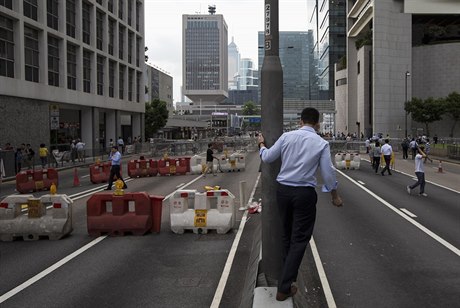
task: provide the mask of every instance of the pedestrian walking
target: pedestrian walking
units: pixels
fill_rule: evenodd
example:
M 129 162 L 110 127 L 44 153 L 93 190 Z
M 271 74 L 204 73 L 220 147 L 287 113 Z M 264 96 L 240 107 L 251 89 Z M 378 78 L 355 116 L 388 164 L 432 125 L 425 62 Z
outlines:
M 412 139 L 409 144 L 409 147 L 411 151 L 412 156 L 412 160 L 414 160 L 417 152 L 417 149 L 418 145 L 415 139 L 416 138 L 412 138 Z
M 111 149 L 110 157 L 109 158 L 111 161 L 111 167 L 108 185 L 106 189 L 107 190 L 111 190 L 112 185 L 114 180 L 114 176 L 116 179 L 120 179 L 123 183 L 124 184 L 123 189 L 124 189 L 128 188 L 122 177 L 120 173 L 120 167 L 122 155 L 121 154 L 118 150 L 118 146 L 113 146 Z
M 393 153 L 391 145 L 389 145 L 389 139 L 386 139 L 384 140 L 385 144 L 381 147 L 381 151 L 383 155 L 385 163 L 385 166 L 383 170 L 381 171 L 381 175 L 384 176 L 385 171 L 388 171 L 388 175 L 392 175 L 390 168 L 390 165 L 392 154 Z
M 377 141 L 375 141 L 375 147 L 374 145 L 372 156 L 373 154 L 373 168 L 375 171 L 375 173 L 378 173 L 379 168 L 380 164 L 381 150 L 380 143 L 377 139 Z
M 282 225 L 282 257 L 283 263 L 278 283 L 276 300 L 283 301 L 296 293 L 297 287 L 293 284 L 296 280 L 303 256 L 313 231 L 316 215 L 317 195 L 315 189 L 317 182 L 315 175 L 319 166 L 324 184 L 322 188 L 322 192 L 331 192 L 332 202 L 335 206 L 342 206 L 342 201 L 337 192 L 337 182 L 334 168 L 332 164 L 329 143 L 319 136 L 316 132 L 319 128 L 319 112 L 313 108 L 305 108 L 301 114 L 301 128 L 282 134 L 271 148 L 267 148 L 262 134 L 258 135 L 259 152 L 262 162 L 271 163 L 281 157 L 281 167 L 277 178 L 278 186 L 276 194 L 279 213 Z
M 213 149 L 212 148 L 213 144 L 211 143 L 209 143 L 206 155 L 206 167 L 204 172 L 203 177 L 206 177 L 206 174 L 210 172 L 209 171 L 215 176 L 217 175 L 213 167 L 213 160 L 216 159 L 217 159 L 214 155 Z
M 73 164 L 75 164 L 75 160 L 77 157 L 77 153 L 76 142 L 77 144 L 76 140 L 72 140 L 70 146 L 71 156 L 71 160 Z
M 20 172 L 22 168 L 23 156 L 23 149 L 19 147 L 18 147 L 15 152 L 15 174 L 19 173 Z
M 45 168 L 47 163 L 49 152 L 44 143 L 41 143 L 39 149 L 39 155 L 41 163 L 42 168 Z
M 407 138 L 404 138 L 401 144 L 401 145 L 403 152 L 403 159 L 407 159 L 408 157 L 409 142 Z
M 28 169 L 31 169 L 34 165 L 34 161 L 35 151 L 32 149 L 30 144 L 26 144 L 25 151 L 25 161 Z
M 84 151 L 85 143 L 84 143 L 79 139 L 78 138 L 76 145 L 75 145 L 77 153 L 78 161 L 80 162 L 84 162 Z
M 120 135 L 117 141 L 117 144 L 120 149 L 121 149 L 121 153 L 124 153 L 124 141 Z
M 420 187 L 419 195 L 425 197 L 429 196 L 425 193 L 425 181 L 424 164 L 424 160 L 427 156 L 425 152 L 423 150 L 423 146 L 421 146 L 417 148 L 418 152 L 415 157 L 415 173 L 417 178 L 417 182 L 412 185 L 406 187 L 408 194 L 411 194 L 411 190 L 417 187 L 417 186 L 421 186 Z

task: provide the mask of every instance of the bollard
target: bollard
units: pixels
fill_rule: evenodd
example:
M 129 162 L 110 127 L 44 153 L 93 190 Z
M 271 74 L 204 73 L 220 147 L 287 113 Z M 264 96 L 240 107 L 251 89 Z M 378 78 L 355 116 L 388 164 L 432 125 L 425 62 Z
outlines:
M 438 173 L 443 173 L 442 163 L 441 159 L 439 162 L 438 169 Z
M 240 181 L 239 184 L 240 202 L 240 206 L 239 210 L 242 211 L 246 210 L 247 209 L 247 205 L 245 201 L 246 201 L 246 181 Z

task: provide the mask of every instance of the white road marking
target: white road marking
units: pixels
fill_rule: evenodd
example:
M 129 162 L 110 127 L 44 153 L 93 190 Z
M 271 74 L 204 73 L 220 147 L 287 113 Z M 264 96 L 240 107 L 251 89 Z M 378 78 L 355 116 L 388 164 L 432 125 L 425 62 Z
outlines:
M 221 277 L 217 288 L 212 302 L 210 308 L 219 308 L 220 304 L 225 287 L 230 273 L 235 256 L 244 227 L 247 220 L 248 210 L 245 210 L 241 221 L 239 227 L 237 234 L 235 237 L 229 254 Z M 258 183 L 261 175 L 260 172 L 256 181 L 250 196 L 248 200 L 248 205 L 250 200 L 252 200 Z
M 404 208 L 400 208 L 400 210 L 409 216 L 413 218 L 416 218 L 417 216 L 408 210 Z
M 358 180 L 357 182 L 362 185 L 365 185 L 365 183 L 361 181 Z
M 89 175 L 90 174 L 81 176 L 81 178 L 85 178 L 91 176 Z
M 100 236 L 71 254 L 62 259 L 33 277 L 11 290 L 1 296 L 0 297 L 0 303 L 4 302 L 16 294 L 20 292 L 33 284 L 68 262 L 105 239 L 108 236 Z
M 328 305 L 329 308 L 335 308 L 337 307 L 331 290 L 328 281 L 326 274 L 322 265 L 322 262 L 319 255 L 316 244 L 313 237 L 312 237 L 309 243 L 310 243 L 311 251 L 312 251 L 317 270 L 320 278 L 323 289 Z
M 182 183 L 178 185 L 177 184 L 176 189 L 178 189 L 184 185 L 186 184 L 184 183 Z
M 336 171 L 339 173 L 373 197 L 402 217 L 406 220 L 441 244 L 458 256 L 460 256 L 460 250 L 430 230 L 411 218 L 404 214 L 398 209 L 382 198 L 363 186 L 358 184 L 356 181 L 339 170 Z

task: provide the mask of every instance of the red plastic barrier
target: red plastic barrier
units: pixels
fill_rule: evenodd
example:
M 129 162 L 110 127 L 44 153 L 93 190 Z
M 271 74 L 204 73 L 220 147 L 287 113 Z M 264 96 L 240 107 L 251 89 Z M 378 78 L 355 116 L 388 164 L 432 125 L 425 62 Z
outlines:
M 127 193 L 121 196 L 116 196 L 108 192 L 94 194 L 87 202 L 87 226 L 89 235 L 94 236 L 99 236 L 103 234 L 116 235 L 123 235 L 127 233 L 131 233 L 135 235 L 143 235 L 152 230 L 152 202 L 148 194 L 144 192 Z M 134 203 L 134 210 L 130 212 L 130 202 Z M 107 205 L 111 203 L 111 212 Z M 161 222 L 161 213 L 160 215 L 160 224 Z
M 158 162 L 158 173 L 161 175 L 172 175 L 176 174 L 176 161 L 175 159 L 171 159 L 163 160 L 165 159 L 160 159 Z
M 190 163 L 191 157 L 186 157 L 182 158 L 186 161 L 187 172 L 191 172 Z
M 158 172 L 157 162 L 155 160 L 149 159 L 151 160 L 132 160 L 128 162 L 128 175 L 131 177 L 136 177 L 155 176 Z
M 176 174 L 184 175 L 187 173 L 187 169 L 189 169 L 190 169 L 189 163 L 187 168 L 187 161 L 183 158 L 177 158 L 175 162 L 176 166 Z
M 161 227 L 162 207 L 162 202 L 164 198 L 165 197 L 161 196 L 152 195 L 150 196 L 152 211 L 152 227 L 151 231 L 156 233 L 160 233 Z
M 23 171 L 19 172 L 16 176 L 16 190 L 21 193 L 26 193 L 34 191 L 45 190 L 49 190 L 53 182 L 58 188 L 59 182 L 57 169 L 49 168 L 48 169 L 32 170 Z
M 110 176 L 111 162 L 106 162 L 102 163 L 97 163 L 90 166 L 90 181 L 94 184 L 103 183 L 108 182 L 109 176 Z M 122 165 L 120 165 L 120 173 L 122 176 Z

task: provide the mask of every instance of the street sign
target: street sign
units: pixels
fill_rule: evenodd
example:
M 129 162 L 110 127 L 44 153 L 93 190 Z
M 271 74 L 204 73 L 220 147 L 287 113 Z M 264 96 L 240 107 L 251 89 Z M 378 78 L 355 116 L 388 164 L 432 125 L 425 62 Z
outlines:
M 59 129 L 59 116 L 51 116 L 50 119 L 50 128 L 51 130 L 55 130 Z
M 59 117 L 59 105 L 55 104 L 50 104 L 50 116 L 53 117 Z

